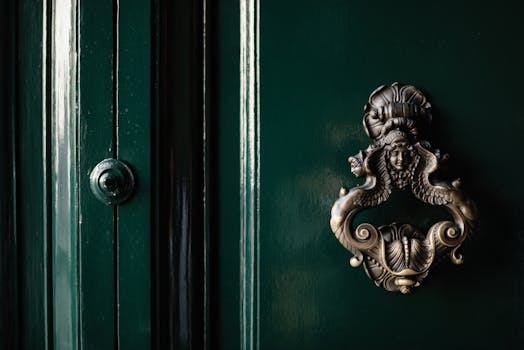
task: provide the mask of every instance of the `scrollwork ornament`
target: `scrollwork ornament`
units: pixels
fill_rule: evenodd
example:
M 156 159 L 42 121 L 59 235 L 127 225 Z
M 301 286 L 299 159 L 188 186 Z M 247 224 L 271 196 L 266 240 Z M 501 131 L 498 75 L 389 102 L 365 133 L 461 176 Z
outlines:
M 364 177 L 364 184 L 349 189 L 341 188 L 338 198 L 332 207 L 330 225 L 334 234 L 341 244 L 354 255 L 350 261 L 351 267 L 363 266 L 367 274 L 378 286 L 390 291 L 398 291 L 407 294 L 420 285 L 432 267 L 447 257 L 455 264 L 462 264 L 463 258 L 458 251 L 465 239 L 471 234 L 476 214 L 476 204 L 461 190 L 459 178 L 450 182 L 438 177 L 437 172 L 447 157 L 431 146 L 425 137 L 432 120 L 431 105 L 423 93 L 413 86 L 396 83 L 379 87 L 371 94 L 364 110 L 363 126 L 372 143 L 364 150 L 349 158 L 352 173 L 358 178 Z M 434 223 L 425 234 L 410 224 L 394 223 L 378 228 L 367 222 L 353 228 L 353 220 L 358 212 L 379 205 L 388 199 L 392 191 L 397 189 L 410 191 L 418 199 L 425 203 L 446 208 L 454 220 Z

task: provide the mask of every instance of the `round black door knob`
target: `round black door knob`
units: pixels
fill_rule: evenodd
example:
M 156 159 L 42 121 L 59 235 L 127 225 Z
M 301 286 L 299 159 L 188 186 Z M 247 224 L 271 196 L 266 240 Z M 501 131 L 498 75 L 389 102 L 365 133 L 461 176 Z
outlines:
M 132 169 L 123 162 L 112 158 L 108 158 L 97 164 L 90 174 L 90 188 L 95 197 L 105 204 L 109 206 L 120 204 L 128 200 L 133 193 L 135 185 L 135 181 Z

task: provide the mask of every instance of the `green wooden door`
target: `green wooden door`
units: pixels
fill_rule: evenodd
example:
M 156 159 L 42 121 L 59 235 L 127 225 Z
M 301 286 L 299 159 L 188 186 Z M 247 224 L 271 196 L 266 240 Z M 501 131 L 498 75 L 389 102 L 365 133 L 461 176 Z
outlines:
M 520 16 L 524 8 L 518 1 L 485 2 L 355 1 L 160 0 L 144 1 L 15 0 L 1 2 L 0 107 L 0 207 L 1 349 L 349 349 L 355 347 L 371 349 L 520 349 L 524 341 L 523 213 L 520 154 L 524 125 L 520 106 L 524 53 L 519 41 L 524 29 Z M 329 227 L 330 210 L 341 186 L 352 187 L 361 182 L 351 175 L 346 159 L 370 143 L 362 127 L 362 108 L 374 88 L 397 81 L 422 88 L 433 104 L 433 144 L 451 155 L 450 172 L 461 177 L 465 189 L 478 204 L 479 216 L 473 237 L 464 250 L 466 261 L 461 267 L 443 262 L 410 296 L 387 292 L 374 286 L 362 270 L 349 267 L 350 253 L 339 244 Z M 104 158 L 118 158 L 132 167 L 138 183 L 132 199 L 113 208 L 98 201 L 91 193 L 88 174 Z M 359 218 L 379 225 L 408 220 L 425 228 L 446 216 L 445 211 L 422 205 L 409 196 L 394 194 L 387 204 L 367 212 Z
M 151 2 L 41 0 L 35 1 L 3 1 L 1 6 L 2 40 L 1 45 L 2 173 L 2 252 L 1 259 L 2 304 L 0 345 L 1 349 L 149 349 L 154 345 L 152 288 L 153 244 L 151 169 L 153 108 L 152 49 L 155 16 Z M 104 158 L 117 158 L 130 165 L 138 179 L 133 198 L 123 206 L 108 206 L 94 198 L 90 188 L 90 172 Z
M 523 9 L 519 2 L 322 1 L 245 1 L 222 1 L 215 7 L 217 39 L 216 103 L 218 155 L 215 166 L 217 172 L 216 257 L 216 292 L 218 296 L 215 339 L 218 348 L 271 349 L 406 349 L 519 349 L 524 341 L 522 237 L 522 187 L 520 183 L 523 122 L 521 107 L 524 50 L 517 43 L 524 29 L 519 16 Z M 361 182 L 351 174 L 346 159 L 371 143 L 362 128 L 363 107 L 374 88 L 397 81 L 417 86 L 427 93 L 433 105 L 433 143 L 451 156 L 451 172 L 462 177 L 465 188 L 477 202 L 480 214 L 473 238 L 465 250 L 465 263 L 458 267 L 447 262 L 433 271 L 421 287 L 410 295 L 387 292 L 374 286 L 362 270 L 349 267 L 350 253 L 339 244 L 329 228 L 330 210 L 341 186 L 352 187 Z M 408 220 L 427 228 L 445 213 L 418 206 L 415 200 L 392 196 L 388 204 L 367 212 L 364 219 L 379 224 Z

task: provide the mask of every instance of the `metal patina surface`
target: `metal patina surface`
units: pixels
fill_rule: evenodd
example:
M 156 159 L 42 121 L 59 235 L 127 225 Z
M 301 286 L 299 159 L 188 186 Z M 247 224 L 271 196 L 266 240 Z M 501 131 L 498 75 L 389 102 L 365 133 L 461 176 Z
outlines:
M 433 266 L 448 256 L 455 265 L 463 263 L 463 257 L 457 252 L 466 238 L 470 235 L 476 215 L 476 205 L 460 188 L 460 178 L 449 182 L 440 176 L 439 171 L 442 165 L 450 156 L 433 147 L 425 138 L 431 122 L 431 105 L 422 92 L 413 86 L 394 83 L 378 87 L 370 96 L 368 103 L 365 107 L 363 124 L 367 134 L 373 141 L 368 148 L 349 158 L 352 173 L 357 177 L 365 177 L 365 183 L 350 189 L 340 188 L 340 198 L 333 204 L 330 223 L 332 231 L 343 246 L 355 255 L 350 260 L 351 266 L 356 267 L 363 265 L 368 275 L 377 285 L 389 291 L 399 291 L 406 294 L 421 284 Z M 353 221 L 358 212 L 385 202 L 394 189 L 409 190 L 418 200 L 431 205 L 445 207 L 453 217 L 453 221 L 438 221 L 425 233 L 409 224 L 392 223 L 378 228 L 369 223 L 363 223 L 353 228 Z

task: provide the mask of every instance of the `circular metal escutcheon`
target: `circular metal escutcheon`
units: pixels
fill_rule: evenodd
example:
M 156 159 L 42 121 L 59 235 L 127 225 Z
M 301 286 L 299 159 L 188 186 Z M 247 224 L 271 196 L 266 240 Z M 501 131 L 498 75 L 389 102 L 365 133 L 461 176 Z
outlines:
M 133 193 L 135 186 L 135 179 L 132 170 L 124 162 L 111 158 L 103 160 L 95 166 L 90 175 L 90 188 L 95 197 L 105 204 L 109 206 L 120 204 L 128 200 Z

